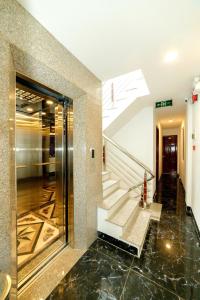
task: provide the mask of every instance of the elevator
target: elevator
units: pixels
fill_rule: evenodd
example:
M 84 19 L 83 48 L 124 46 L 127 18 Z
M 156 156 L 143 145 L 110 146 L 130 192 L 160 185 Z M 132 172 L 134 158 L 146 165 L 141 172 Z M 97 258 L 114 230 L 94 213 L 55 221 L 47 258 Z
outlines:
M 73 234 L 73 101 L 67 97 L 19 74 L 16 79 L 16 146 L 15 150 L 16 156 L 17 198 L 17 255 L 18 277 L 18 289 L 22 286 L 39 271 L 56 255 L 67 245 Z

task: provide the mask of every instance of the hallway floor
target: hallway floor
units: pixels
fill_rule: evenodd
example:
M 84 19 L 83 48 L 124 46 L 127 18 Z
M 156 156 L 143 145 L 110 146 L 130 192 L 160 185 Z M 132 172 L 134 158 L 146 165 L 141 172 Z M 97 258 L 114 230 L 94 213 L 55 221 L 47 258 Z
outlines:
M 163 204 L 162 216 L 160 222 L 156 222 L 152 221 L 148 235 L 140 259 L 135 256 L 116 247 L 98 238 L 86 253 L 60 283 L 48 298 L 48 300 L 68 299 L 73 300 L 86 299 L 90 300 L 97 299 L 119 299 L 126 300 L 135 299 L 144 300 L 148 299 L 159 300 L 164 299 L 168 300 L 179 299 L 200 299 L 200 252 L 199 241 L 195 229 L 193 218 L 185 213 L 184 191 L 179 179 L 165 174 L 160 181 L 158 190 L 157 201 Z

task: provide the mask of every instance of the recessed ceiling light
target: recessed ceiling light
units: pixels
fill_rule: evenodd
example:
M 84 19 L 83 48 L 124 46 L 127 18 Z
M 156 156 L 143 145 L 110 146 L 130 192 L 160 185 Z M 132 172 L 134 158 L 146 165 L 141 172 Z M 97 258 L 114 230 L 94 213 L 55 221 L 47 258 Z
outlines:
M 33 112 L 33 108 L 29 107 L 27 107 L 26 111 L 27 109 L 27 112 Z
M 167 53 L 164 58 L 164 62 L 166 63 L 170 63 L 176 60 L 178 56 L 178 52 L 176 51 L 171 51 Z
M 168 243 L 166 243 L 166 247 L 167 249 L 171 249 L 171 245 Z
M 172 123 L 174 121 L 171 119 L 167 122 Z
M 48 100 L 45 102 L 49 105 L 52 105 L 53 103 L 53 101 L 52 100 Z

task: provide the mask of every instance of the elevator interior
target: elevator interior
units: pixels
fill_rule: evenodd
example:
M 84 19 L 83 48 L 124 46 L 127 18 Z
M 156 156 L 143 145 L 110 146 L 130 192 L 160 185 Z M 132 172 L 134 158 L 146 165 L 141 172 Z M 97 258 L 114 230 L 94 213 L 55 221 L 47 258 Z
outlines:
M 72 101 L 68 98 L 63 96 L 36 83 L 18 76 L 16 88 L 16 168 L 17 180 L 17 240 L 18 272 L 18 285 L 23 284 L 24 281 L 43 266 L 50 258 L 68 244 L 68 208 L 73 194 L 72 187 L 73 166 L 72 165 L 72 153 L 68 150 L 72 148 L 73 112 Z

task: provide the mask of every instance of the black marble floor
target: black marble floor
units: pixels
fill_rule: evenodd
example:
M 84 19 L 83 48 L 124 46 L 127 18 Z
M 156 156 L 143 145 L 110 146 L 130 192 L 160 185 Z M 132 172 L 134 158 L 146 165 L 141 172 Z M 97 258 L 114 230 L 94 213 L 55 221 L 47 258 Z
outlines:
M 200 251 L 199 242 L 192 217 L 186 214 L 184 198 L 184 192 L 181 182 L 175 177 L 167 175 L 162 177 L 158 187 L 157 201 L 163 204 L 162 218 L 160 222 L 151 222 L 150 229 L 140 259 L 134 255 L 120 249 L 98 238 L 86 253 L 60 283 L 48 298 L 48 300 L 70 299 L 71 300 L 81 299 L 85 300 L 102 299 L 107 299 L 112 300 L 117 299 L 126 300 L 135 299 L 144 300 L 149 299 L 156 300 L 167 299 L 165 300 L 182 299 L 200 299 Z

